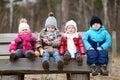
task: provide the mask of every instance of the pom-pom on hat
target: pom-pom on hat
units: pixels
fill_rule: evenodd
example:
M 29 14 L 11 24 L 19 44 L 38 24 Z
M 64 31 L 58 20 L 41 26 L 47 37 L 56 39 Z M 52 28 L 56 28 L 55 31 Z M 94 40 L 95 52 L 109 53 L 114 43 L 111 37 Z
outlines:
M 58 29 L 57 26 L 57 21 L 55 17 L 54 16 L 53 12 L 50 12 L 48 15 L 48 17 L 45 22 L 45 28 L 48 26 L 52 25 L 53 26 L 57 29 Z
M 75 28 L 77 33 L 77 25 L 75 21 L 73 20 L 68 20 L 70 21 L 66 22 L 65 27 L 65 31 L 66 29 L 69 25 L 73 25 Z
M 102 25 L 102 23 L 101 19 L 96 16 L 94 16 L 91 18 L 90 25 L 91 27 L 94 23 L 98 23 Z
M 21 18 L 19 22 L 20 23 L 27 23 L 27 22 L 26 18 Z
M 19 26 L 18 31 L 19 29 L 19 33 L 24 29 L 28 29 L 26 30 L 30 31 L 30 28 L 28 24 L 26 23 L 20 23 Z

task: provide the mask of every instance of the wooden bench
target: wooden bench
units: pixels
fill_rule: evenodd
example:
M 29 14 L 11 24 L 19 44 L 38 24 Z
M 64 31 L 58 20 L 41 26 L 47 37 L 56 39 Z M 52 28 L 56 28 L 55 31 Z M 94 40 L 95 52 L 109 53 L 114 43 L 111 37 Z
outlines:
M 64 65 L 63 71 L 58 71 L 55 63 L 54 62 L 54 61 L 51 57 L 50 62 L 50 70 L 46 72 L 47 71 L 44 71 L 42 67 L 42 63 L 40 62 L 42 62 L 41 58 L 36 58 L 36 60 L 35 61 L 31 61 L 25 58 L 21 58 L 17 60 L 17 61 L 13 63 L 8 60 L 10 59 L 0 59 L 0 74 L 2 77 L 2 79 L 0 80 L 24 80 L 24 75 L 27 74 L 56 74 L 60 73 L 58 74 L 66 73 L 67 77 L 67 80 L 90 80 L 90 73 L 91 71 L 89 67 L 86 62 L 86 56 L 84 56 L 83 59 L 83 65 L 81 66 L 77 66 L 75 60 L 71 60 L 69 65 Z M 9 44 L 17 35 L 17 33 L 2 33 L 4 34 L 0 34 L 0 56 L 9 56 L 9 52 L 8 51 Z M 111 64 L 108 64 L 108 69 L 111 70 Z M 79 33 L 83 36 L 85 32 L 81 32 Z M 35 33 L 34 35 L 37 37 L 37 36 Z M 11 77 L 12 75 L 12 79 Z M 110 60 L 109 61 L 110 63 Z

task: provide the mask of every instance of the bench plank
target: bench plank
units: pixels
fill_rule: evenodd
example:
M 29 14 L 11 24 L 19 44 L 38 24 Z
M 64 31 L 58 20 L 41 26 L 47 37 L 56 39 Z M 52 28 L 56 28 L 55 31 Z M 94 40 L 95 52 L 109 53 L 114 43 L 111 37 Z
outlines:
M 2 33 L 4 34 L 0 34 L 0 44 L 5 44 L 10 43 L 13 39 L 17 37 L 17 33 Z
M 0 44 L 8 44 L 12 41 L 17 37 L 18 33 L 3 33 L 1 34 L 0 35 Z M 33 35 L 37 37 L 39 34 L 33 33 Z
M 86 58 L 82 58 L 84 59 L 83 63 L 84 62 L 82 66 L 77 66 L 76 62 L 75 60 L 71 60 L 69 65 L 64 65 L 63 71 L 58 71 L 57 67 L 52 57 L 50 60 L 50 71 L 46 71 L 48 72 L 44 71 L 44 70 L 42 66 L 42 59 L 40 58 L 36 58 L 36 59 L 35 61 L 31 61 L 26 58 L 21 58 L 19 59 L 15 62 L 13 63 L 8 60 L 10 59 L 0 59 L 0 64 L 3 64 L 1 65 L 0 66 L 0 74 L 41 74 L 45 73 L 43 74 L 56 73 L 77 73 L 82 74 L 80 73 L 84 74 L 83 73 L 87 74 L 85 73 L 90 73 L 90 69 L 86 62 Z M 86 57 L 85 55 L 84 57 Z
M 9 51 L 9 45 L 7 44 L 4 44 L 0 45 L 0 56 L 8 56 L 10 54 Z

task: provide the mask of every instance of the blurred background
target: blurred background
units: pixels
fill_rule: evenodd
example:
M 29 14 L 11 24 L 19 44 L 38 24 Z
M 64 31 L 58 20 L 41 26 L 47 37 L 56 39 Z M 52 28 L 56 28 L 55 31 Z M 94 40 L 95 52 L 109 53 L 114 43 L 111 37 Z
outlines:
M 29 23 L 32 32 L 40 32 L 40 30 L 44 28 L 45 21 L 48 16 L 48 13 L 52 11 L 54 14 L 57 20 L 58 24 L 58 28 L 62 31 L 64 30 L 64 26 L 65 22 L 71 19 L 75 20 L 77 22 L 78 26 L 78 31 L 86 31 L 88 30 L 90 25 L 89 23 L 92 16 L 95 15 L 102 19 L 103 24 L 109 32 L 111 35 L 111 36 L 116 34 L 116 38 L 114 35 L 113 38 L 115 38 L 115 44 L 113 45 L 117 46 L 117 53 L 120 53 L 120 31 L 120 21 L 119 23 L 120 17 L 120 0 L 0 0 L 0 33 L 14 33 L 18 32 L 18 30 L 19 20 L 22 18 L 26 18 L 28 21 L 28 25 Z M 115 51 L 114 52 L 115 54 Z

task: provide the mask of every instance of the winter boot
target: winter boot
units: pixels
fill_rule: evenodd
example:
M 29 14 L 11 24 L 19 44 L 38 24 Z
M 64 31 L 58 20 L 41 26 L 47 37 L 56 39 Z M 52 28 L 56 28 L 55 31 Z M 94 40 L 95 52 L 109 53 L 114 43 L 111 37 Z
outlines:
M 57 66 L 59 71 L 63 70 L 64 65 L 63 61 L 59 60 L 57 64 Z
M 35 59 L 35 55 L 33 53 L 29 52 L 27 54 L 29 60 L 34 61 Z
M 64 57 L 64 64 L 67 65 L 68 65 L 68 64 L 70 61 L 70 56 L 66 54 Z
M 42 67 L 43 67 L 45 71 L 49 71 L 49 62 L 46 60 L 42 62 Z
M 10 56 L 10 60 L 11 62 L 15 62 L 17 59 L 17 55 L 16 57 L 15 53 L 11 53 Z
M 108 76 L 107 65 L 105 64 L 100 66 L 102 67 L 100 68 L 101 70 L 100 74 L 104 76 Z
M 94 76 L 98 75 L 98 73 L 97 66 L 94 64 L 90 65 L 90 67 L 92 72 L 92 76 Z
M 78 55 L 79 56 L 76 56 L 77 65 L 80 66 L 82 65 L 83 59 L 82 61 L 82 56 Z

